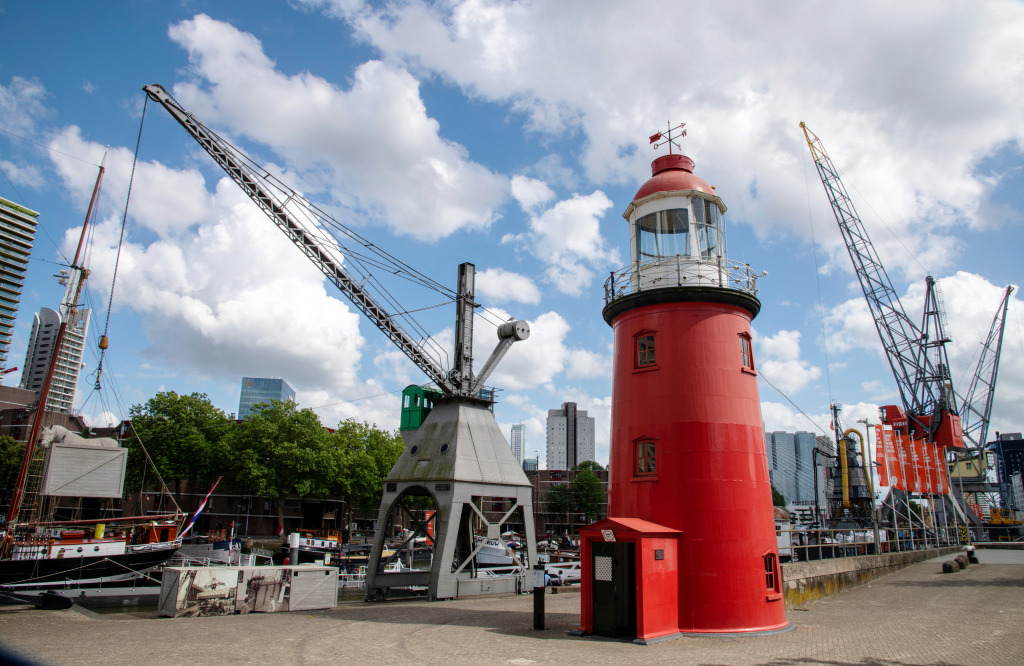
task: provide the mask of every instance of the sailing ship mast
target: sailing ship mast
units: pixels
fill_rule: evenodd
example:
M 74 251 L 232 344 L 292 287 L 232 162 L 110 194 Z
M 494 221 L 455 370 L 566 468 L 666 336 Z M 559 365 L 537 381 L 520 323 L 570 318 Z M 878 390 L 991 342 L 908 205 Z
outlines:
M 7 516 L 7 525 L 11 526 L 18 522 L 31 522 L 37 504 L 38 484 L 34 484 L 26 493 L 27 482 L 45 412 L 53 377 L 63 346 L 68 322 L 73 321 L 77 313 L 79 298 L 89 271 L 81 265 L 84 244 L 90 221 L 98 198 L 105 169 L 106 154 L 100 166 L 74 258 L 71 264 L 63 302 L 60 308 L 61 321 L 59 325 L 44 381 L 40 391 L 35 413 L 22 462 L 14 488 Z

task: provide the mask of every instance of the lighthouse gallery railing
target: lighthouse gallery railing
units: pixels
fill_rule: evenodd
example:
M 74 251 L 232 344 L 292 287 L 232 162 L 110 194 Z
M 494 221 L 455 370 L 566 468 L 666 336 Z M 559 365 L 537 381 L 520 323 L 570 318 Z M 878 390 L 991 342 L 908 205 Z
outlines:
M 746 264 L 723 258 L 712 260 L 697 260 L 677 255 L 660 261 L 634 264 L 611 272 L 604 286 L 606 305 L 622 297 L 649 290 L 677 287 L 717 287 L 740 291 L 756 297 L 757 291 L 756 281 L 767 273 L 756 273 Z

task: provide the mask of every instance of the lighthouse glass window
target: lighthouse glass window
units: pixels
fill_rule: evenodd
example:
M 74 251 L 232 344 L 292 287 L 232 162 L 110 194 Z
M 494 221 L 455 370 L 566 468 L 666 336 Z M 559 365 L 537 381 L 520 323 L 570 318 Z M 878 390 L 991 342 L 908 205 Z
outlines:
M 718 205 L 712 201 L 696 197 L 692 201 L 694 220 L 694 231 L 701 259 L 714 259 L 722 254 L 719 241 L 721 232 L 721 218 Z
M 689 255 L 689 231 L 688 210 L 684 208 L 658 211 L 645 215 L 637 220 L 637 263 L 646 263 L 680 255 L 685 257 Z

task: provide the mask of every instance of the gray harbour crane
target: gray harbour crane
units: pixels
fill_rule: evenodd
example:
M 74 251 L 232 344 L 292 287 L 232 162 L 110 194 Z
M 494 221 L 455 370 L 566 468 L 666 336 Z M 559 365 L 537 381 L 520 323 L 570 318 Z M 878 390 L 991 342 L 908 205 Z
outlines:
M 366 593 L 368 601 L 384 599 L 392 587 L 425 587 L 430 600 L 520 589 L 527 564 L 537 562 L 531 484 L 514 457 L 491 412 L 493 391 L 484 390 L 485 381 L 514 342 L 529 338 L 529 324 L 519 319 L 498 325 L 498 343 L 478 375 L 473 373 L 473 319 L 475 308 L 475 268 L 470 262 L 459 265 L 457 290 L 453 293 L 340 223 L 278 179 L 187 111 L 158 83 L 143 87 L 149 99 L 161 105 L 193 138 L 305 256 L 444 393 L 418 430 L 404 434 L 406 449 L 386 478 L 378 525 L 367 570 Z M 445 353 L 378 280 L 375 268 L 450 295 L 456 304 L 455 354 L 451 369 L 444 368 Z M 526 560 L 516 554 L 521 573 L 503 577 L 489 576 L 477 567 L 477 554 L 487 541 L 500 537 L 500 525 L 518 513 L 526 532 Z M 420 537 L 432 542 L 433 557 L 430 571 L 397 571 L 390 567 L 399 552 Z M 401 510 L 414 528 L 390 557 L 384 555 L 393 512 Z M 499 521 L 489 522 L 477 507 L 483 497 L 508 497 L 511 508 Z M 437 508 L 428 520 L 418 520 L 407 504 L 408 498 L 430 496 Z

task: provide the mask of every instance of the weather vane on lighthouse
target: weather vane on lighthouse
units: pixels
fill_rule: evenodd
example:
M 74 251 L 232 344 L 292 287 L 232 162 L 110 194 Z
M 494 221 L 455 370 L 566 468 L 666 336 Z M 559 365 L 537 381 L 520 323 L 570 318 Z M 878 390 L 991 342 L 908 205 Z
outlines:
M 685 123 L 681 123 L 675 127 L 671 127 L 671 122 L 667 121 L 668 128 L 664 134 L 660 131 L 649 137 L 650 142 L 655 150 L 667 142 L 669 145 L 669 154 L 672 154 L 672 145 L 681 150 L 681 147 L 676 140 L 686 136 Z

